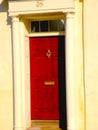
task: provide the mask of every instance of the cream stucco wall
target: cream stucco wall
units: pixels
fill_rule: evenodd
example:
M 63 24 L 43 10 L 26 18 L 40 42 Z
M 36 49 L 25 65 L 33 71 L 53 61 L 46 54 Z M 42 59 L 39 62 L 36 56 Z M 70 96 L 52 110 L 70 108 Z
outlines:
M 74 30 L 75 42 L 74 48 L 75 52 L 74 54 L 75 56 L 75 64 L 74 68 L 76 73 L 75 74 L 75 79 L 76 93 L 79 93 L 75 96 L 77 97 L 76 106 L 80 108 L 81 109 L 78 109 L 77 117 L 79 118 L 79 120 L 77 119 L 77 130 L 84 130 L 85 128 L 85 123 L 86 125 L 86 130 L 98 130 L 98 104 L 97 106 L 98 98 L 98 89 L 97 91 L 98 83 L 98 77 L 97 79 L 98 73 L 98 28 L 97 30 L 98 22 L 98 5 L 96 0 L 86 0 L 84 1 L 84 5 L 82 6 L 82 0 L 79 0 L 75 1 L 75 9 L 76 13 L 75 14 L 74 26 L 75 32 Z M 12 53 L 11 32 L 11 20 L 8 16 L 7 9 L 3 1 L 0 5 L 0 130 L 13 130 L 13 91 L 12 72 Z M 85 108 L 87 108 L 86 109 L 86 118 L 84 114 L 85 113 Z M 84 62 L 84 72 L 83 69 L 83 60 Z M 84 106 L 86 102 L 86 105 L 84 109 Z M 82 26 L 82 21 L 83 23 L 83 29 Z M 82 32 L 83 30 L 83 34 L 82 36 Z M 83 97 L 85 94 L 85 98 Z M 83 58 L 84 55 L 84 60 Z
M 74 80 L 75 84 L 76 100 L 76 114 L 77 118 L 76 122 L 77 126 L 77 130 L 85 130 L 85 105 L 84 90 L 85 92 L 84 85 L 84 79 L 83 74 L 84 76 L 83 67 L 83 32 L 82 34 L 83 30 L 83 26 L 82 28 L 83 22 L 83 2 L 80 0 L 76 0 L 75 3 L 75 7 L 74 22 L 74 78 L 75 76 Z
M 0 130 L 12 130 L 13 128 L 13 100 L 12 95 L 13 97 L 12 92 L 12 52 L 11 48 L 12 50 L 11 43 L 11 31 L 10 20 L 7 15 L 7 7 L 6 9 L 5 4 L 4 2 L 0 4 Z
M 85 0 L 84 3 L 84 55 L 85 73 L 85 81 L 86 99 L 86 126 L 87 130 L 98 130 L 98 2 L 95 0 Z

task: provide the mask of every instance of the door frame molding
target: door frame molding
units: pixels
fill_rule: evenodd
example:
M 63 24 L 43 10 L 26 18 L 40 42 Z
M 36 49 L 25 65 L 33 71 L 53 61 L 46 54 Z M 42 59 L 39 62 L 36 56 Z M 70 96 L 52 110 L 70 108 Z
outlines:
M 15 69 L 14 70 L 14 107 L 15 114 L 14 125 L 15 123 L 14 129 L 16 130 L 20 130 L 24 128 L 25 127 L 26 129 L 28 125 L 30 127 L 31 122 L 30 113 L 30 91 L 30 74 L 29 61 L 29 41 L 28 37 L 23 37 L 25 36 L 25 32 L 23 31 L 25 27 L 23 21 L 18 18 L 20 17 L 12 17 L 12 30 L 13 48 L 13 64 Z M 76 125 L 75 110 L 75 95 L 73 89 L 75 84 L 74 83 L 74 73 L 73 62 L 74 60 L 72 54 L 73 56 L 74 44 L 74 35 L 73 37 L 74 31 L 74 13 L 68 12 L 65 16 L 66 21 L 65 26 L 65 33 L 66 39 L 65 37 L 66 48 L 65 46 L 66 54 L 65 53 L 66 61 L 66 78 L 67 82 L 66 87 L 67 101 L 67 125 L 68 129 L 76 129 Z M 68 100 L 71 98 L 72 98 L 72 100 Z M 22 42 L 21 43 L 21 44 L 18 43 Z M 24 88 L 25 86 L 25 90 Z M 28 98 L 28 102 L 27 100 Z M 19 33 L 20 32 L 22 33 Z
M 31 126 L 30 111 L 30 81 L 29 55 L 29 37 L 27 36 L 30 36 L 26 28 L 24 19 L 20 19 L 20 17 L 16 16 L 12 16 L 12 33 L 13 51 L 13 72 L 14 70 L 13 77 L 14 96 L 14 130 L 23 130 Z M 78 94 L 76 91 L 74 76 L 75 76 L 74 65 L 75 60 L 74 57 L 74 43 L 75 45 L 74 37 L 75 39 L 74 32 L 75 34 L 74 27 L 74 16 L 75 16 L 73 12 L 65 12 L 65 35 L 66 39 L 65 37 L 66 48 L 65 46 L 66 52 L 65 56 L 66 58 L 66 77 L 67 85 L 66 83 L 67 105 L 67 129 L 77 129 L 77 119 L 79 112 L 80 106 L 76 106 L 75 103 L 79 102 L 77 100 Z M 80 76 L 78 80 L 80 81 L 83 75 L 81 71 L 80 73 Z M 82 102 L 83 108 L 84 106 L 84 98 L 83 96 Z M 81 115 L 82 119 L 79 120 L 85 119 Z M 76 111 L 78 108 L 78 113 Z M 83 70 L 83 65 L 82 68 Z

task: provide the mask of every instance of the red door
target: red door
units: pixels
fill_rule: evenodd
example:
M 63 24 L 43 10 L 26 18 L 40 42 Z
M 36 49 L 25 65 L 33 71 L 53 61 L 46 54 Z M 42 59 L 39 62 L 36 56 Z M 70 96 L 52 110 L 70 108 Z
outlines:
M 47 38 L 30 38 L 30 70 L 31 88 L 31 119 L 50 120 L 55 120 L 59 119 L 59 114 L 58 97 L 58 38 L 56 37 L 49 38 L 49 37 Z

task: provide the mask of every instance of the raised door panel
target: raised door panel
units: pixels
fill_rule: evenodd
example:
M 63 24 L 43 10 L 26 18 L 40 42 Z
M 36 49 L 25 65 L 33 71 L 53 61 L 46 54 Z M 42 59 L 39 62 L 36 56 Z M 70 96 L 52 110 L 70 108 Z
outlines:
M 51 38 L 30 38 L 30 70 L 31 88 L 31 119 L 39 119 L 43 120 L 48 119 L 46 120 L 52 119 L 50 120 L 55 120 L 59 119 L 59 115 L 58 90 L 58 39 L 57 37 L 53 37 Z

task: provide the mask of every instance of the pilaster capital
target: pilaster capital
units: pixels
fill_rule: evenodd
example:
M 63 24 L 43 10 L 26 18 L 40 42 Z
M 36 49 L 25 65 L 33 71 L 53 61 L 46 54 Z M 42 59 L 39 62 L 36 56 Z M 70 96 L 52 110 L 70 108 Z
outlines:
M 12 16 L 11 19 L 12 17 L 12 22 L 19 22 L 19 16 Z
M 74 12 L 66 12 L 66 18 L 73 18 L 74 16 Z

